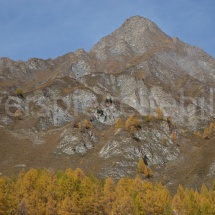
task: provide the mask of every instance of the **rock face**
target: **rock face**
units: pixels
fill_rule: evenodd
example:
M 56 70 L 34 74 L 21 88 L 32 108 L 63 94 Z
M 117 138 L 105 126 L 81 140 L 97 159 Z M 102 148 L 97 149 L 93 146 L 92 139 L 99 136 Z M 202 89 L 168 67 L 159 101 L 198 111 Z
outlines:
M 25 163 L 26 168 L 34 166 L 58 169 L 72 166 L 77 167 L 81 163 L 86 171 L 94 170 L 96 174 L 102 177 L 112 176 L 117 179 L 123 176 L 135 176 L 137 163 L 140 158 L 147 156 L 149 162 L 149 166 L 155 170 L 155 177 L 159 178 L 163 172 L 189 160 L 189 154 L 197 151 L 201 154 L 203 140 L 199 137 L 193 137 L 193 131 L 203 131 L 214 119 L 214 110 L 215 62 L 213 58 L 200 49 L 184 43 L 176 38 L 171 38 L 160 30 L 154 23 L 147 19 L 137 16 L 129 19 L 118 29 L 95 44 L 89 53 L 82 49 L 51 60 L 31 59 L 26 62 L 21 61 L 15 62 L 7 58 L 0 58 L 0 130 L 1 134 L 0 147 L 5 150 L 0 159 L 1 174 L 10 174 L 9 168 Z M 139 125 L 132 132 L 125 128 L 125 121 L 131 115 L 138 117 Z M 212 179 L 215 160 L 211 160 L 205 165 L 207 179 Z M 158 121 L 156 112 L 159 108 L 163 111 L 163 118 Z M 119 117 L 123 124 L 117 130 L 114 124 Z M 16 88 L 22 88 L 24 94 L 16 96 Z M 28 146 L 26 153 L 17 156 L 24 146 Z M 175 174 L 170 175 L 170 181 L 174 179 Z M 173 133 L 177 136 L 176 140 L 172 137 Z M 147 121 L 149 115 L 153 118 Z M 39 156 L 32 152 L 36 150 Z M 190 163 L 189 168 L 194 168 Z M 28 156 L 32 153 L 32 159 Z M 195 179 L 191 177 L 191 181 Z
M 125 21 L 125 23 L 118 29 L 108 36 L 104 38 L 91 49 L 91 53 L 95 55 L 96 58 L 102 61 L 110 60 L 125 61 L 125 59 L 136 56 L 140 56 L 150 50 L 157 47 L 162 46 L 164 42 L 170 42 L 171 38 L 166 35 L 153 23 L 149 20 L 138 16 L 135 16 Z
M 60 149 L 59 152 L 60 153 L 62 152 L 67 154 L 72 155 L 76 153 L 83 155 L 90 149 L 93 148 L 94 144 L 96 141 L 96 137 L 93 133 L 89 132 L 85 133 L 81 133 L 81 134 L 75 130 L 72 129 L 68 130 L 66 129 L 60 136 L 62 139 L 58 147 L 56 148 Z

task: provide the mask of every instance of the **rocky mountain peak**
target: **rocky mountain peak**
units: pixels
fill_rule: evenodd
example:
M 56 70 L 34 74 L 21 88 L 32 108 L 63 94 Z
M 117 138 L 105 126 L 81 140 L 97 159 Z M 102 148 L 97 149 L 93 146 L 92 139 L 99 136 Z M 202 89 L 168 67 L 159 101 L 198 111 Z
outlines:
M 172 39 L 160 30 L 158 26 L 151 21 L 145 18 L 138 16 L 133 16 L 125 21 L 120 28 L 115 31 L 109 35 L 103 38 L 92 48 L 91 52 L 100 60 L 107 60 L 114 59 L 120 61 L 125 61 L 128 57 L 135 56 L 139 56 L 145 53 L 149 50 L 153 48 L 162 46 L 164 43 L 173 41 Z
M 135 28 L 132 30 L 140 30 L 138 29 L 134 29 L 137 28 L 141 25 L 142 27 L 149 28 L 157 28 L 156 24 L 149 20 L 149 19 L 139 16 L 133 16 L 127 19 L 126 20 L 122 25 L 122 27 L 126 27 L 124 28 L 130 27 Z

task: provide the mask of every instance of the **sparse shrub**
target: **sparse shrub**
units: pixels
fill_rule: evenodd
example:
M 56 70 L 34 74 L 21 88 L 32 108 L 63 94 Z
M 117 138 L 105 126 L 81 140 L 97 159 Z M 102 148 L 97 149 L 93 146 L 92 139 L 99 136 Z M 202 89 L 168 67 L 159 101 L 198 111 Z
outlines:
M 139 126 L 139 119 L 137 117 L 133 117 L 132 115 L 128 117 L 125 123 L 125 126 L 126 130 L 127 130 L 132 133 L 133 132 L 137 130 Z
M 156 110 L 157 118 L 158 120 L 162 120 L 164 116 L 163 110 L 162 109 L 158 107 Z
M 172 141 L 176 141 L 177 139 L 177 135 L 175 131 L 173 131 L 171 135 L 171 137 Z
M 71 93 L 72 89 L 68 88 L 63 88 L 63 93 L 66 94 Z
M 164 181 L 168 181 L 168 179 L 167 175 L 163 175 L 163 179 Z
M 101 138 L 105 138 L 105 132 L 103 132 L 105 131 L 101 132 L 100 136 L 101 134 Z
M 122 128 L 123 126 L 122 120 L 119 118 L 118 118 L 115 123 L 115 130 Z

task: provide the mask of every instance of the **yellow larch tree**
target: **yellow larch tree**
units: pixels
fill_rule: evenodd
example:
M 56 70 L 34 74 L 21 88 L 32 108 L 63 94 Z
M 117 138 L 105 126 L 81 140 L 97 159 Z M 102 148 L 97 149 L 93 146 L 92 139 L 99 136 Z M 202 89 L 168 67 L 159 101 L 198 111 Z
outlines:
M 152 176 L 152 172 L 151 169 L 148 168 L 144 162 L 142 158 L 141 158 L 138 163 L 137 169 L 137 173 L 140 173 L 144 175 L 144 177 L 149 178 Z
M 209 132 L 209 128 L 205 128 L 203 134 L 203 138 L 205 139 L 209 139 L 210 137 L 209 138 L 210 133 Z
M 210 123 L 209 130 L 209 135 L 213 135 L 215 131 L 215 127 L 214 123 Z
M 104 213 L 106 214 L 110 214 L 112 209 L 113 202 L 114 202 L 116 198 L 115 191 L 115 187 L 114 182 L 112 178 L 108 178 L 105 180 L 104 189 L 104 195 L 101 201 L 102 206 L 103 204 L 104 209 Z
M 123 128 L 123 124 L 121 118 L 118 118 L 115 123 L 115 130 L 117 130 L 121 128 Z
M 146 116 L 146 122 L 152 122 L 154 119 L 153 115 L 150 113 Z
M 132 133 L 132 132 L 136 131 L 137 127 L 138 129 L 139 123 L 139 119 L 136 117 L 132 117 L 134 116 L 130 115 L 125 122 L 125 129 Z
M 177 139 L 177 135 L 175 131 L 172 131 L 171 135 L 171 139 L 172 141 L 176 141 Z
M 163 110 L 162 109 L 158 107 L 156 110 L 157 118 L 158 120 L 162 120 L 164 116 Z
M 82 122 L 82 124 L 85 129 L 89 129 L 93 127 L 91 123 L 86 119 Z

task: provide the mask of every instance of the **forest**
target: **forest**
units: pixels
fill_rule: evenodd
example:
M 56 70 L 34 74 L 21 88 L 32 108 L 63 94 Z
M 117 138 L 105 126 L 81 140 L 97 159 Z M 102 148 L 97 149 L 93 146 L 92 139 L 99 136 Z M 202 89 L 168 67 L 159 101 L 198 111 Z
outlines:
M 81 169 L 78 168 L 74 170 L 70 169 L 63 171 L 55 172 L 51 170 L 31 169 L 27 172 L 21 171 L 19 175 L 11 177 L 0 176 L 0 214 L 3 215 L 11 214 L 28 215 L 88 215 L 92 214 L 101 215 L 124 215 L 128 214 L 133 215 L 201 215 L 215 215 L 215 179 L 210 189 L 203 184 L 200 191 L 184 188 L 180 185 L 175 195 L 171 196 L 167 188 L 160 183 L 152 183 L 147 180 L 143 180 L 139 174 L 134 178 L 121 178 L 118 182 L 114 182 L 111 178 L 103 179 L 98 179 L 91 175 L 85 175 Z

